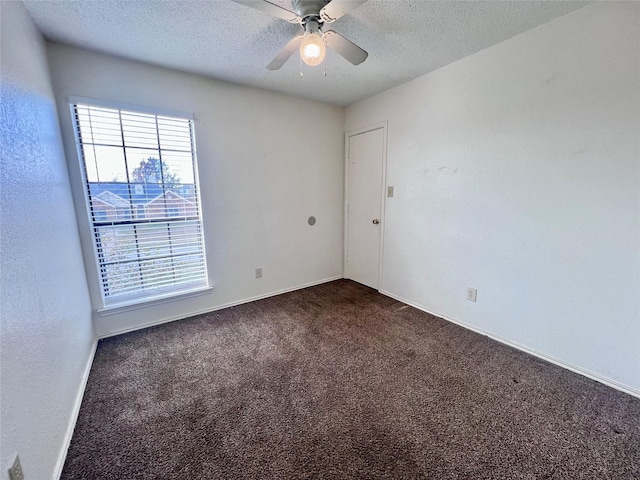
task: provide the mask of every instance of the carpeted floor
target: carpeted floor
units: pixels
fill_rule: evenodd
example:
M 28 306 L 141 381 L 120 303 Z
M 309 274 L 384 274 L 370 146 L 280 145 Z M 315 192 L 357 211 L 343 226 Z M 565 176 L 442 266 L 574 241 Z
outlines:
M 62 479 L 436 479 L 640 479 L 640 400 L 602 385 L 407 306 L 350 281 L 341 280 L 236 307 L 100 341 L 63 473 Z

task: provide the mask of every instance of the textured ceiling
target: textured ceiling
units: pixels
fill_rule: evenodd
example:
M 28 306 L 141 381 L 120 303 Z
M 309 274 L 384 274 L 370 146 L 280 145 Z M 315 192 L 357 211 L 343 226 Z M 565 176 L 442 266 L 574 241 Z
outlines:
M 303 65 L 301 78 L 299 57 L 296 53 L 279 71 L 269 71 L 265 67 L 291 37 L 299 32 L 300 27 L 229 0 L 136 0 L 82 0 L 76 1 L 24 0 L 24 4 L 38 27 L 48 39 L 132 59 L 228 81 L 340 105 L 350 104 L 436 69 L 577 9 L 589 2 L 567 1 L 466 1 L 392 0 L 369 0 L 330 26 L 369 52 L 369 57 L 362 65 L 354 66 L 333 52 L 327 53 L 325 78 L 323 66 L 312 68 Z M 271 0 L 284 7 L 291 8 L 289 0 Z

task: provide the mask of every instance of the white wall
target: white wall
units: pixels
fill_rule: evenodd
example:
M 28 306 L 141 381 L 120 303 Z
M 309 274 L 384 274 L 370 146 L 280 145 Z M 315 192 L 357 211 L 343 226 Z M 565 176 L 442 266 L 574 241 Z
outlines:
M 0 85 L 2 93 L 0 116 L 2 127 L 0 139 L 1 162 L 0 221 L 0 331 L 1 399 L 0 478 L 8 479 L 7 468 L 14 450 L 19 453 L 27 480 L 54 478 L 61 466 L 68 439 L 68 429 L 75 417 L 78 395 L 84 387 L 85 374 L 93 353 L 94 335 L 91 323 L 91 310 L 81 255 L 76 222 L 54 100 L 50 83 L 44 41 L 32 24 L 21 2 L 1 2 L 1 66 Z
M 638 35 L 640 28 L 640 3 L 593 4 L 403 85 L 349 107 L 346 113 L 347 131 L 385 120 L 389 120 L 387 184 L 395 186 L 395 196 L 386 202 L 383 291 L 422 308 L 543 355 L 639 394 L 640 388 L 640 53 Z M 477 304 L 465 301 L 467 286 L 478 288 Z
M 106 335 L 169 319 L 181 317 L 281 291 L 342 276 L 343 214 L 343 147 L 344 113 L 342 108 L 235 85 L 65 46 L 54 44 L 49 46 L 49 60 L 67 154 L 80 223 L 94 306 L 101 306 L 92 248 L 87 236 L 88 228 L 67 99 L 68 94 L 190 113 L 194 113 L 208 269 L 214 290 L 209 294 L 109 316 L 96 316 L 95 324 L 98 335 Z M 263 267 L 263 279 L 255 279 L 255 267 Z M 318 219 L 315 226 L 309 226 L 306 219 L 313 215 Z

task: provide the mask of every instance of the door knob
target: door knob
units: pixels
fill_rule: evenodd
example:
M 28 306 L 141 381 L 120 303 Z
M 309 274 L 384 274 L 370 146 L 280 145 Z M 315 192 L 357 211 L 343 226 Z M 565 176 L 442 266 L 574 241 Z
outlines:
M 372 222 L 373 224 L 378 225 L 380 223 L 379 220 L 380 219 L 374 219 Z

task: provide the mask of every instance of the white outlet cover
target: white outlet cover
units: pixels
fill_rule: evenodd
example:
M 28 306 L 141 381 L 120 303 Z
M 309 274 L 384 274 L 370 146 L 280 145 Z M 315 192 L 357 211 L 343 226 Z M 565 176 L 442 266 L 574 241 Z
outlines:
M 476 302 L 477 298 L 477 289 L 469 287 L 467 291 L 467 300 L 472 302 Z

